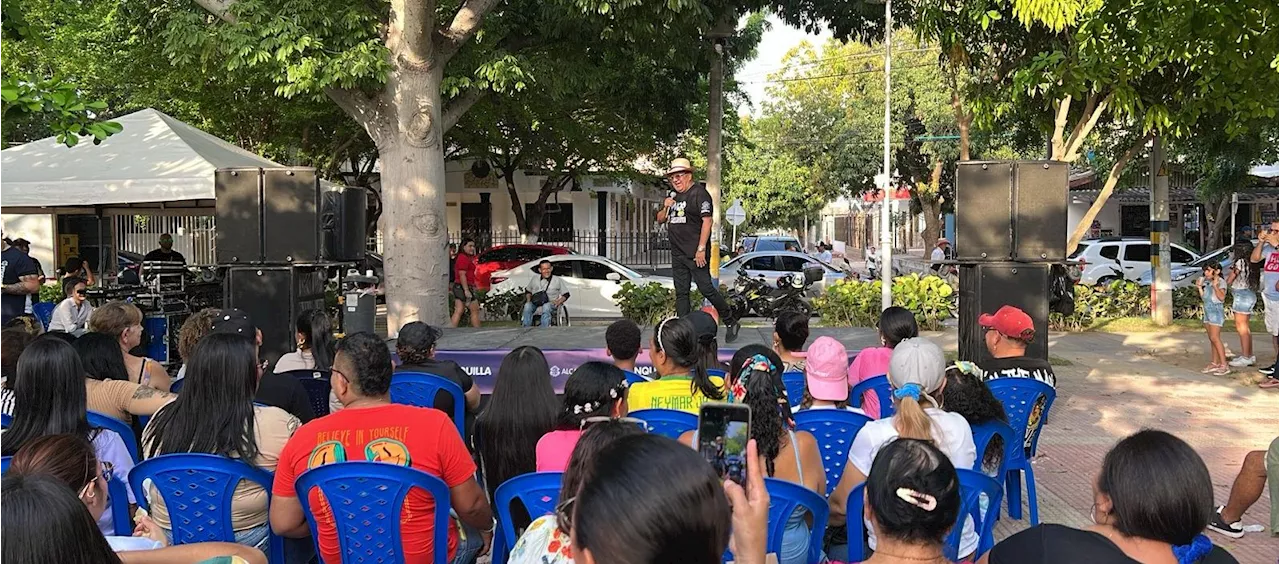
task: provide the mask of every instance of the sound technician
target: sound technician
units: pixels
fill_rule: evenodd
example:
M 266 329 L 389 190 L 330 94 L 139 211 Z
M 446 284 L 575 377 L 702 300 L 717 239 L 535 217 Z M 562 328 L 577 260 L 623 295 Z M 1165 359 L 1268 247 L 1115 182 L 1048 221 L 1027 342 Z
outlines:
M 719 291 L 710 274 L 707 245 L 711 234 L 713 202 L 704 184 L 693 182 L 693 171 L 690 161 L 684 158 L 673 159 L 666 176 L 673 189 L 656 216 L 656 222 L 666 223 L 672 255 L 672 274 L 675 291 L 677 316 L 683 316 L 691 312 L 690 293 L 690 283 L 696 284 L 701 295 L 712 303 L 726 327 L 726 343 L 736 340 L 740 326 L 739 321 L 734 318 L 730 307 Z

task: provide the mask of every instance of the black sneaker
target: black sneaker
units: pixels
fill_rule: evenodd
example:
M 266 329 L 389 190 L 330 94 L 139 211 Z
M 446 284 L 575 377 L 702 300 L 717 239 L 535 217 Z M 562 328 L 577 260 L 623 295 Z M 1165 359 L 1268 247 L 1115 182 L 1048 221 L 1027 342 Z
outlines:
M 1272 363 L 1274 364 L 1270 366 L 1265 368 L 1260 368 L 1259 371 L 1262 374 L 1268 376 L 1276 376 L 1277 363 Z
M 726 343 L 731 343 L 737 340 L 741 327 L 741 322 L 737 318 L 732 320 L 726 321 L 726 332 L 725 339 Z
M 1206 528 L 1230 538 L 1238 539 L 1244 537 L 1244 531 L 1240 522 L 1232 523 L 1227 523 L 1222 519 L 1221 512 L 1224 506 L 1219 506 L 1216 510 L 1213 518 Z

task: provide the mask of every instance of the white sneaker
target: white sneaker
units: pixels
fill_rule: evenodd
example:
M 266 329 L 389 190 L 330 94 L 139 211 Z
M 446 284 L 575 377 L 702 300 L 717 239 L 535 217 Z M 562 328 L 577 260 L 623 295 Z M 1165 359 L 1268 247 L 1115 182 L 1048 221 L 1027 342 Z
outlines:
M 1229 365 L 1235 367 L 1245 367 L 1254 365 L 1256 362 L 1256 357 L 1237 356 L 1237 357 L 1228 362 Z

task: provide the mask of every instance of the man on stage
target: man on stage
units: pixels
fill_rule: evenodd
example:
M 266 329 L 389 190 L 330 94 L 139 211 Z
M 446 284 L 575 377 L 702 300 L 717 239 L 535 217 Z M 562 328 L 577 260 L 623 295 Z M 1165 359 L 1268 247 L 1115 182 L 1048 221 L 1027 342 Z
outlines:
M 674 282 L 676 301 L 676 315 L 683 316 L 691 312 L 690 295 L 690 281 L 695 284 L 701 294 L 714 305 L 719 317 L 726 325 L 726 343 L 736 340 L 740 326 L 738 320 L 734 319 L 729 305 L 721 295 L 710 274 L 708 245 L 711 232 L 713 203 L 704 185 L 694 183 L 692 166 L 687 158 L 674 159 L 665 175 L 674 189 L 665 200 L 656 217 L 658 223 L 667 223 L 672 253 L 672 275 Z

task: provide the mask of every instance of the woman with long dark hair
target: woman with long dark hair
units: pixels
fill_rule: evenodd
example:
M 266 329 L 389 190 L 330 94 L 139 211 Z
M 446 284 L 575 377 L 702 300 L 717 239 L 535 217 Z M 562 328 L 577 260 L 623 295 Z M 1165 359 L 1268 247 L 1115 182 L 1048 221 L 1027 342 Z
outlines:
M 956 361 L 945 370 L 945 384 L 941 391 L 941 407 L 946 411 L 961 415 L 972 427 L 995 421 L 1007 423 L 1007 417 L 1002 404 L 994 395 L 982 380 L 982 371 L 976 364 L 966 361 Z M 998 470 L 1003 459 L 1004 447 L 1002 439 L 997 435 L 990 440 L 984 453 L 977 453 L 982 463 L 982 471 L 992 477 L 999 479 Z
M 124 441 L 133 440 L 133 436 L 121 437 L 115 433 L 90 428 L 87 418 L 86 381 L 83 364 L 71 345 L 55 337 L 39 337 L 25 349 L 19 361 L 14 384 L 14 409 L 10 428 L 4 432 L 0 455 L 11 456 L 28 443 L 42 436 L 60 434 L 73 434 L 91 440 L 97 458 L 110 464 L 122 475 L 127 475 L 134 464 Z M 99 520 L 101 531 L 115 531 L 111 513 L 106 511 Z M 134 503 L 133 492 L 129 491 L 130 503 Z
M 335 343 L 332 333 L 332 324 L 327 314 L 322 310 L 309 310 L 302 311 L 295 323 L 297 350 L 283 355 L 276 364 L 274 372 L 279 373 L 295 370 L 327 370 L 331 369 L 335 352 Z
M 150 416 L 173 399 L 174 395 L 129 381 L 127 371 L 116 341 L 107 335 L 99 333 L 87 333 L 72 344 L 85 367 L 88 409 L 129 423 L 132 419 L 131 415 Z
M 583 434 L 582 425 L 585 420 L 592 417 L 623 417 L 628 413 L 626 379 L 621 369 L 605 362 L 587 362 L 578 367 L 565 382 L 563 401 L 554 429 L 541 437 L 536 445 L 536 471 L 541 472 L 564 471 L 579 439 Z
M 773 349 L 783 361 L 783 371 L 804 371 L 806 360 L 804 352 L 804 346 L 810 334 L 808 313 L 788 312 L 779 313 L 775 321 L 773 336 Z
M 700 367 L 708 371 L 713 370 L 727 371 L 729 366 L 719 360 L 719 344 L 717 339 L 719 327 L 715 317 L 706 311 L 698 310 L 685 315 L 682 319 L 686 319 L 693 325 L 699 349 L 698 356 Z
M 886 374 L 889 362 L 893 350 L 902 340 L 919 336 L 918 325 L 912 312 L 899 306 L 892 306 L 882 311 L 877 326 L 880 338 L 881 346 L 864 348 L 856 356 L 849 369 L 849 384 L 851 388 L 863 381 L 876 376 Z M 866 414 L 874 419 L 878 419 L 880 415 L 880 405 L 878 396 L 872 391 L 868 391 L 863 394 L 861 407 Z
M 875 554 L 864 562 L 891 564 L 952 563 L 944 554 L 944 539 L 955 523 L 960 510 L 960 485 L 956 469 L 947 457 L 929 441 L 903 438 L 892 441 L 880 450 L 872 465 L 865 490 L 867 512 L 878 543 Z
M 1257 267 L 1250 259 L 1254 245 L 1247 237 L 1236 242 L 1231 251 L 1232 264 L 1225 280 L 1232 296 L 1232 312 L 1236 329 L 1241 345 L 1241 354 L 1229 362 L 1230 366 L 1241 367 L 1252 366 L 1257 362 L 1253 352 L 1251 331 L 1249 321 L 1257 302 L 1257 294 L 1260 283 L 1260 275 Z
M 175 453 L 204 453 L 236 458 L 269 471 L 274 471 L 285 443 L 301 424 L 297 418 L 276 407 L 255 405 L 254 400 L 261 371 L 254 342 L 239 335 L 214 333 L 201 339 L 188 363 L 187 380 L 178 398 L 157 412 L 143 431 L 144 456 L 148 458 Z M 262 549 L 267 547 L 267 495 L 259 485 L 242 482 L 237 488 L 232 501 L 232 524 L 238 543 Z M 168 535 L 171 526 L 164 500 L 152 490 L 151 517 Z
M 696 414 L 700 406 L 707 401 L 718 401 L 725 398 L 724 382 L 721 378 L 710 376 L 701 360 L 703 351 L 699 344 L 695 327 L 688 319 L 670 318 L 656 325 L 649 353 L 656 375 L 653 381 L 633 384 L 629 389 L 628 406 L 634 410 L 658 408 L 680 410 Z
M 14 455 L 3 482 L 17 481 L 22 483 L 21 489 L 30 484 L 41 483 L 47 478 L 59 483 L 77 496 L 94 521 L 108 510 L 109 500 L 107 483 L 116 470 L 99 462 L 89 441 L 78 435 L 62 434 L 41 437 L 28 443 Z M 195 562 L 219 556 L 239 556 L 253 562 L 267 562 L 262 552 L 232 543 L 206 542 L 165 548 L 164 536 L 108 536 L 104 538 L 124 563 L 144 561 L 174 563 Z M 65 554 L 45 554 L 53 560 L 35 559 L 36 553 L 45 550 L 53 552 L 69 549 L 86 549 L 96 556 L 104 556 L 96 537 L 103 536 L 97 531 L 85 531 L 82 546 L 54 547 L 48 546 L 50 538 L 37 539 L 29 535 L 19 538 L 6 537 L 3 541 L 5 551 L 4 562 L 68 562 Z M 59 512 L 76 513 L 69 507 L 63 507 L 61 496 L 52 496 L 58 499 L 50 504 L 51 515 L 57 515 L 52 527 L 37 530 L 50 531 L 82 520 L 82 515 L 69 521 Z M 4 519 L 10 524 L 24 522 L 32 516 L 24 514 L 13 514 L 15 521 L 8 521 L 11 515 L 6 512 Z M 149 518 L 144 516 L 138 533 L 153 533 Z M 9 496 L 10 490 L 5 490 L 5 505 L 16 499 Z M 104 557 L 94 562 L 110 562 L 112 558 Z M 15 524 L 5 529 L 17 530 Z
M 535 471 L 536 465 L 536 446 L 541 437 L 555 427 L 560 405 L 551 381 L 549 366 L 543 353 L 535 347 L 521 346 L 508 353 L 500 365 L 492 395 L 485 410 L 477 419 L 474 435 L 475 445 L 473 451 L 479 454 L 486 487 L 490 500 L 498 486 L 512 477 Z

